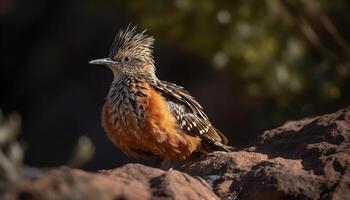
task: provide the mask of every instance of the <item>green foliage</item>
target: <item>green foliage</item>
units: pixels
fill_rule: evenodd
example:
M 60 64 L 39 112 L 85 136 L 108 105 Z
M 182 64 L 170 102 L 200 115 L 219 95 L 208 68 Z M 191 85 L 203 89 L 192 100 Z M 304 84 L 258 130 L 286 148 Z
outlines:
M 341 18 L 350 19 L 349 13 L 343 8 L 349 7 L 349 3 L 345 1 L 338 1 L 340 6 L 324 1 L 297 1 L 275 0 L 255 1 L 239 0 L 235 1 L 225 0 L 211 0 L 199 1 L 195 0 L 153 1 L 139 1 L 131 0 L 128 6 L 131 15 L 136 16 L 142 26 L 148 29 L 159 38 L 176 47 L 181 48 L 206 60 L 212 68 L 222 73 L 230 73 L 234 78 L 232 80 L 236 93 L 245 94 L 263 100 L 269 99 L 276 105 L 277 115 L 281 115 L 287 110 L 292 109 L 298 112 L 304 110 L 308 112 L 314 112 L 326 104 L 339 103 L 346 90 L 345 86 L 349 79 L 348 46 L 335 28 L 335 34 L 329 33 L 333 25 L 330 19 L 331 26 L 325 22 L 324 17 L 328 20 L 327 15 L 341 11 L 337 18 L 341 23 Z M 341 38 L 337 44 L 337 36 Z

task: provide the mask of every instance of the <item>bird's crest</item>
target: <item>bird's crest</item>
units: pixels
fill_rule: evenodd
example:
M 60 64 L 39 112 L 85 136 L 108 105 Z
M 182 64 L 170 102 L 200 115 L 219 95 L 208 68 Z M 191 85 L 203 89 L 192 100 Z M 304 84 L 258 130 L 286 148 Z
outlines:
M 139 33 L 136 32 L 137 26 L 133 26 L 133 27 L 129 24 L 127 28 L 125 30 L 121 30 L 116 34 L 114 42 L 112 44 L 109 55 L 112 59 L 121 52 L 128 52 L 139 58 L 144 59 L 149 61 L 153 64 L 154 63 L 152 53 L 153 51 L 154 39 L 153 37 L 146 34 L 145 35 L 146 30 L 143 31 Z

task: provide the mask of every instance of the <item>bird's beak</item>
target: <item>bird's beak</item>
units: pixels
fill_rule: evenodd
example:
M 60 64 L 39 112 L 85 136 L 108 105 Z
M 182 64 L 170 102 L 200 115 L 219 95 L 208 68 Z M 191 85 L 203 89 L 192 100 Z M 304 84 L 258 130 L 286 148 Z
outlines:
M 115 64 L 117 63 L 109 58 L 102 58 L 104 59 L 100 59 L 92 60 L 88 63 L 90 64 L 105 65 L 111 64 Z

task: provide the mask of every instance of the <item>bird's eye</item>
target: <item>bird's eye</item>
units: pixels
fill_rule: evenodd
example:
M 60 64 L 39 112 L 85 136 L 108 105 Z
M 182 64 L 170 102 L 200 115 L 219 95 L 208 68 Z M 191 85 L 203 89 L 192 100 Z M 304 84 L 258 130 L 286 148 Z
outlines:
M 129 56 L 125 56 L 124 58 L 124 62 L 128 62 L 132 60 L 131 59 Z

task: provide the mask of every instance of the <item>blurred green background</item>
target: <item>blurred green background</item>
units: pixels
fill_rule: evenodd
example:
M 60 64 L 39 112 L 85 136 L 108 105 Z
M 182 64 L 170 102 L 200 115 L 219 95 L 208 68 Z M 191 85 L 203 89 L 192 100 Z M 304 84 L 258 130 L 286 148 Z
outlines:
M 139 25 L 139 30 L 148 29 L 148 34 L 156 36 L 155 57 L 158 77 L 183 86 L 192 93 L 203 106 L 214 125 L 229 137 L 232 145 L 246 146 L 265 130 L 279 125 L 287 121 L 334 111 L 350 104 L 350 83 L 349 78 L 350 2 L 345 0 L 326 1 L 320 0 L 200 0 L 172 0 L 121 1 L 65 0 L 58 1 L 40 0 L 35 1 L 21 0 L 1 0 L 0 5 L 0 107 L 6 116 L 13 112 L 18 112 L 22 120 L 19 140 L 25 152 L 24 163 L 33 166 L 53 166 L 69 162 L 79 137 L 87 134 L 96 148 L 95 157 L 84 167 L 91 170 L 118 166 L 128 162 L 140 161 L 126 157 L 109 142 L 100 124 L 100 111 L 112 79 L 112 74 L 107 68 L 87 65 L 88 61 L 97 58 L 106 57 L 115 33 L 130 23 Z

